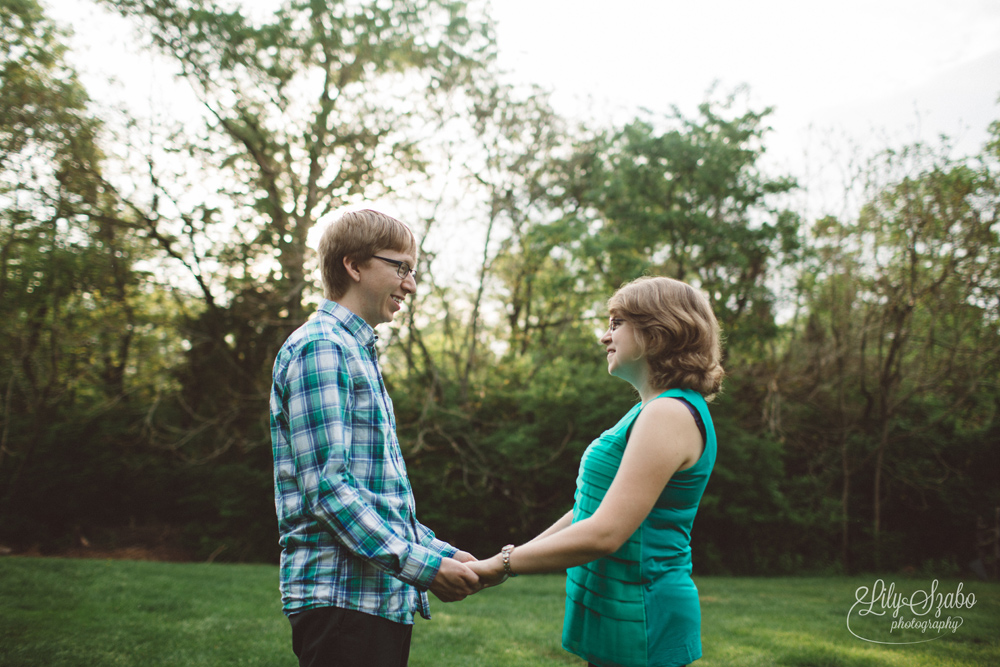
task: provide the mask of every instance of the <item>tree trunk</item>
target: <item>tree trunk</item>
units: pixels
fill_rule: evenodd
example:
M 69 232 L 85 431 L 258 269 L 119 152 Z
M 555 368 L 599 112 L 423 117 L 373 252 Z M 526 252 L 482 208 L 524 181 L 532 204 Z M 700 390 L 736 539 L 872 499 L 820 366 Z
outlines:
M 843 476 L 841 502 L 842 507 L 841 528 L 841 558 L 843 567 L 845 572 L 850 572 L 850 547 L 849 526 L 850 522 L 849 509 L 850 489 L 851 473 L 847 448 L 848 444 L 848 440 L 846 436 L 842 438 L 841 449 L 842 470 Z

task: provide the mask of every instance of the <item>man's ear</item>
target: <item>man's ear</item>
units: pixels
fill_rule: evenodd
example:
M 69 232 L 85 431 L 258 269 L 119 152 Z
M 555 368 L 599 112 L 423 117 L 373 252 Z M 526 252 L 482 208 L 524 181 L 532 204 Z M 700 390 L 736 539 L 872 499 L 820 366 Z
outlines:
M 342 259 L 347 275 L 355 282 L 360 282 L 360 271 L 359 262 L 358 262 L 352 258 L 346 256 Z

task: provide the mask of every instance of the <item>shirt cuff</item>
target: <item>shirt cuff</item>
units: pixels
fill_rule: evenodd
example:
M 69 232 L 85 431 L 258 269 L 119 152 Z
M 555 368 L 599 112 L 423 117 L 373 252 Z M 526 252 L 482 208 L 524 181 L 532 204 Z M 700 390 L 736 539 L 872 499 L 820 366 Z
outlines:
M 426 547 L 413 544 L 400 572 L 397 578 L 422 590 L 427 590 L 433 582 L 441 566 L 442 556 Z
M 438 553 L 444 557 L 453 558 L 457 554 L 459 550 L 448 543 L 440 540 L 435 539 L 431 544 L 427 545 L 429 549 Z

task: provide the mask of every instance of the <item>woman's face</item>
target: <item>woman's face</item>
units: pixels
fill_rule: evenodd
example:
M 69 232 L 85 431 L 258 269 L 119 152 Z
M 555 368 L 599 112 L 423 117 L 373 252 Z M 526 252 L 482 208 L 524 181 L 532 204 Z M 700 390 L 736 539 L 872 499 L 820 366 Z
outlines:
M 609 326 L 599 341 L 607 348 L 608 373 L 633 384 L 641 383 L 643 374 L 648 371 L 648 366 L 636 337 L 634 328 L 626 319 L 612 316 L 609 322 Z

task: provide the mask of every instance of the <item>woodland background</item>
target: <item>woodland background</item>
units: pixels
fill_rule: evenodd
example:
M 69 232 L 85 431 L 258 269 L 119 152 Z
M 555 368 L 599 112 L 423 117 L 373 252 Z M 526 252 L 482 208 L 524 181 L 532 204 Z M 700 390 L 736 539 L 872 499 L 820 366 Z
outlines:
M 713 406 L 721 452 L 696 523 L 693 548 L 699 574 L 763 574 L 914 569 L 938 576 L 957 574 L 978 558 L 977 524 L 992 526 L 1000 501 L 1000 122 L 977 155 L 954 155 L 947 141 L 894 147 L 848 161 L 842 217 L 810 217 L 797 203 L 802 190 L 793 174 L 769 174 L 759 165 L 768 141 L 768 108 L 750 108 L 745 90 L 709 94 L 695 115 L 640 113 L 622 125 L 571 122 L 552 111 L 546 91 L 508 82 L 498 69 L 492 22 L 475 2 L 427 0 L 325 2 L 291 0 L 273 15 L 250 17 L 207 0 L 97 0 L 132 20 L 150 47 L 169 56 L 204 108 L 199 123 L 103 116 L 73 71 L 65 33 L 35 0 L 0 0 L 0 544 L 13 552 L 58 553 L 142 547 L 184 559 L 273 562 L 278 559 L 267 408 L 271 363 L 284 338 L 309 315 L 320 294 L 311 242 L 316 230 L 346 205 L 391 199 L 421 240 L 419 291 L 392 325 L 380 328 L 381 357 L 421 518 L 441 537 L 482 556 L 532 536 L 569 508 L 582 449 L 636 400 L 628 386 L 608 376 L 597 336 L 606 318 L 603 302 L 620 283 L 647 273 L 690 281 L 709 294 L 725 332 L 728 381 Z

